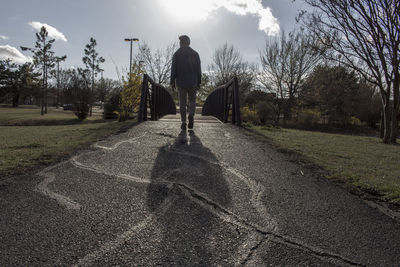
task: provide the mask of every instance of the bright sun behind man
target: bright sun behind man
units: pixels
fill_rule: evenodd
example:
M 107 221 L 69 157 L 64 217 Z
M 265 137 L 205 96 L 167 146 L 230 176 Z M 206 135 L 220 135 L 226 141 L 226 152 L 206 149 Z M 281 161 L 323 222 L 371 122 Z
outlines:
M 170 15 L 176 19 L 185 22 L 202 20 L 206 19 L 212 10 L 215 9 L 215 1 L 205 0 L 160 0 L 163 9 Z

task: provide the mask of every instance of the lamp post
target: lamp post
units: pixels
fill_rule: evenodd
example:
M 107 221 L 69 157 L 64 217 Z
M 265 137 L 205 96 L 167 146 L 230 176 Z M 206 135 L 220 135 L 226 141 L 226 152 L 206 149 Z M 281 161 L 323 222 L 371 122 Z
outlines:
M 140 40 L 137 38 L 127 38 L 123 39 L 127 42 L 130 42 L 130 61 L 129 76 L 130 74 L 129 78 L 129 80 L 131 75 L 132 61 L 132 42 L 137 42 Z
M 63 57 L 55 57 L 55 60 L 57 64 L 57 78 L 56 76 L 57 80 L 57 109 L 60 102 L 60 83 L 59 74 L 60 70 L 59 67 L 59 63 L 62 61 L 66 61 L 64 60 L 68 57 L 65 56 L 61 56 Z

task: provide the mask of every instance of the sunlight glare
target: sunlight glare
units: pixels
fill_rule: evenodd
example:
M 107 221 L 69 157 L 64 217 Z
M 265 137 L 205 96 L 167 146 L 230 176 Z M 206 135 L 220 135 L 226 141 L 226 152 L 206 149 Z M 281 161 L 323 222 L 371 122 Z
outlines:
M 206 0 L 161 0 L 164 10 L 170 15 L 175 18 L 179 20 L 187 22 L 190 21 L 194 21 L 205 20 L 215 8 L 214 1 Z

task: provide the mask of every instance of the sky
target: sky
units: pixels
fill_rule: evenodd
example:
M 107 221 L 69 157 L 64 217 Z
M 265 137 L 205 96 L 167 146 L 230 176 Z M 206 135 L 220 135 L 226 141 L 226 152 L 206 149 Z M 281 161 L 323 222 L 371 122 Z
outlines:
M 295 17 L 299 10 L 306 7 L 301 1 L 283 0 L 1 0 L 0 19 L 0 58 L 12 58 L 17 64 L 31 59 L 32 54 L 21 51 L 20 46 L 33 47 L 36 39 L 35 34 L 44 24 L 52 38 L 56 39 L 53 48 L 57 56 L 67 55 L 67 60 L 59 66 L 63 68 L 83 66 L 82 60 L 84 48 L 92 36 L 97 42 L 97 52 L 107 60 L 101 66 L 104 71 L 104 77 L 118 79 L 117 68 L 121 71 L 129 69 L 130 42 L 124 42 L 124 38 L 138 38 L 140 43 L 146 42 L 152 50 L 163 49 L 170 44 L 178 41 L 178 35 L 187 34 L 191 39 L 191 47 L 200 54 L 203 69 L 206 70 L 212 60 L 212 55 L 216 49 L 226 43 L 230 44 L 239 50 L 244 60 L 257 64 L 259 60 L 259 51 L 264 48 L 266 38 L 277 35 L 284 29 L 287 33 L 296 27 Z M 133 55 L 138 54 L 138 43 L 133 43 Z

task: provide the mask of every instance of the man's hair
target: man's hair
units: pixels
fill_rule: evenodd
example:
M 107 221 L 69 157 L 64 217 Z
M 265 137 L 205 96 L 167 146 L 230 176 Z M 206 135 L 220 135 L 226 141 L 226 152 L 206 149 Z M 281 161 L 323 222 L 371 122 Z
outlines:
M 190 45 L 190 38 L 186 35 L 182 35 L 178 37 L 180 38 L 179 39 L 182 44 L 188 46 Z

